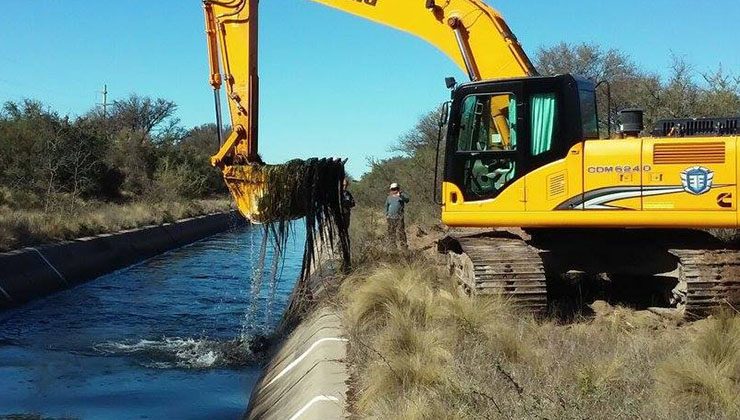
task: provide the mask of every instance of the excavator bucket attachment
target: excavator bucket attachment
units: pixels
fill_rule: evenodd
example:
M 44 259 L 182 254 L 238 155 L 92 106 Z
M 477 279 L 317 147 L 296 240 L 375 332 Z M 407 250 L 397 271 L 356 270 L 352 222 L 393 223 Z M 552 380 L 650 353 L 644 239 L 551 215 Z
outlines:
M 345 176 L 344 161 L 337 159 L 323 159 L 313 158 L 306 160 L 292 160 L 284 164 L 276 165 L 267 165 L 260 163 L 240 165 L 229 165 L 222 167 L 225 181 L 234 198 L 240 212 L 252 222 L 263 224 L 265 231 L 265 239 L 271 236 L 277 255 L 281 254 L 291 230 L 291 220 L 304 218 L 306 238 L 301 275 L 305 279 L 313 268 L 318 248 L 334 249 L 337 245 L 345 267 L 349 267 L 350 261 L 348 226 L 345 213 L 342 208 L 343 183 Z
M 222 169 L 225 181 L 234 199 L 241 214 L 254 223 L 273 223 L 277 221 L 297 219 L 302 217 L 315 218 L 329 217 L 331 215 L 341 214 L 341 199 L 342 183 L 345 176 L 344 161 L 337 159 L 323 159 L 314 158 L 306 160 L 295 159 L 280 165 L 253 164 L 226 166 Z
M 264 165 L 253 164 L 245 165 L 227 166 L 223 168 L 223 172 L 224 180 L 233 198 L 240 213 L 253 223 L 260 223 L 263 221 L 259 210 L 259 203 L 265 192 L 265 169 Z

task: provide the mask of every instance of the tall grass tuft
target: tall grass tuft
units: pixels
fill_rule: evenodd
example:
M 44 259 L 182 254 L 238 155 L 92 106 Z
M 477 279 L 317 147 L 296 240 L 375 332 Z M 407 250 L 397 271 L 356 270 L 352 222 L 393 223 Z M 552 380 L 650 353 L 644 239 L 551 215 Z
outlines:
M 415 253 L 412 258 L 367 264 L 343 282 L 339 298 L 351 344 L 349 357 L 356 391 L 353 407 L 357 417 L 386 418 L 653 418 L 661 419 L 738 418 L 740 319 L 737 315 L 724 315 L 715 319 L 684 325 L 648 312 L 616 307 L 590 318 L 582 317 L 570 323 L 539 319 L 517 312 L 508 301 L 494 296 L 470 297 L 458 294 L 455 282 L 431 261 Z
M 405 312 L 416 321 L 424 323 L 431 317 L 440 315 L 434 297 L 434 292 L 428 280 L 438 275 L 435 270 L 419 266 L 399 265 L 391 265 L 387 264 L 380 266 L 368 273 L 357 275 L 347 280 L 340 291 L 348 303 L 345 313 L 353 327 L 362 330 L 381 327 L 393 312 L 401 310 Z
M 702 321 L 697 334 L 691 344 L 661 364 L 657 372 L 658 389 L 662 404 L 668 408 L 678 404 L 688 406 L 693 412 L 708 414 L 713 413 L 719 417 L 724 415 L 730 418 L 740 418 L 740 318 L 728 313 L 721 313 L 715 318 Z

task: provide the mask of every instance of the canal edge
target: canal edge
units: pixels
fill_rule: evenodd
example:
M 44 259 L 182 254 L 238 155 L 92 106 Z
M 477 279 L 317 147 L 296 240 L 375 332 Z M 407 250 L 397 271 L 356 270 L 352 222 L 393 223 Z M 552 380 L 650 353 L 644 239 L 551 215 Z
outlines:
M 347 361 L 347 349 L 349 344 L 339 310 L 322 302 L 326 296 L 334 292 L 339 280 L 339 262 L 324 250 L 308 278 L 297 281 L 288 306 L 276 334 L 282 340 L 277 345 L 259 380 L 252 391 L 245 419 L 331 419 L 348 417 L 347 400 L 349 389 L 350 373 Z
M 0 254 L 0 310 L 22 305 L 36 299 L 80 284 L 114 271 L 140 262 L 170 250 L 178 248 L 227 230 L 236 224 L 244 223 L 235 210 L 189 218 L 174 222 L 88 237 L 52 244 L 25 248 Z

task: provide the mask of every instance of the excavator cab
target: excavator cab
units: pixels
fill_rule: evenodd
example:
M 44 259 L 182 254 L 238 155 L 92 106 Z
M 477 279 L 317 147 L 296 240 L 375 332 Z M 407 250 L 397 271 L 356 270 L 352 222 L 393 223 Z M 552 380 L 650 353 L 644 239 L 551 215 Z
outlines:
M 453 209 L 456 204 L 494 199 L 505 192 L 509 186 L 536 169 L 567 156 L 571 147 L 587 139 L 599 138 L 594 85 L 592 81 L 569 75 L 474 82 L 460 85 L 454 90 L 447 136 L 445 178 L 446 202 Z M 513 206 L 505 210 L 520 211 L 524 199 L 516 196 L 504 203 Z

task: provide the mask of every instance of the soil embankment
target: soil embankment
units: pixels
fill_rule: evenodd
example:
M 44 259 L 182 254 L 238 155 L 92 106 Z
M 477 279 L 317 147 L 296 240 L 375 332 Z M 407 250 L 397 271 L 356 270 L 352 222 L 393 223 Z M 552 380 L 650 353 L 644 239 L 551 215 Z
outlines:
M 650 312 L 605 290 L 594 294 L 565 290 L 565 297 L 574 301 L 575 308 L 555 306 L 546 318 L 523 313 L 503 299 L 461 295 L 456 280 L 450 277 L 433 245 L 445 232 L 439 228 L 409 226 L 409 252 L 397 252 L 384 245 L 378 224 L 367 223 L 353 240 L 356 271 L 348 276 L 313 275 L 308 286 L 296 288 L 284 325 L 297 325 L 272 358 L 251 397 L 247 418 L 291 418 L 301 414 L 316 418 L 358 417 L 387 418 L 616 417 L 683 418 L 737 418 L 738 383 L 732 374 L 740 364 L 736 345 L 740 332 L 737 314 L 724 313 L 694 323 Z M 316 300 L 328 306 L 311 307 Z

